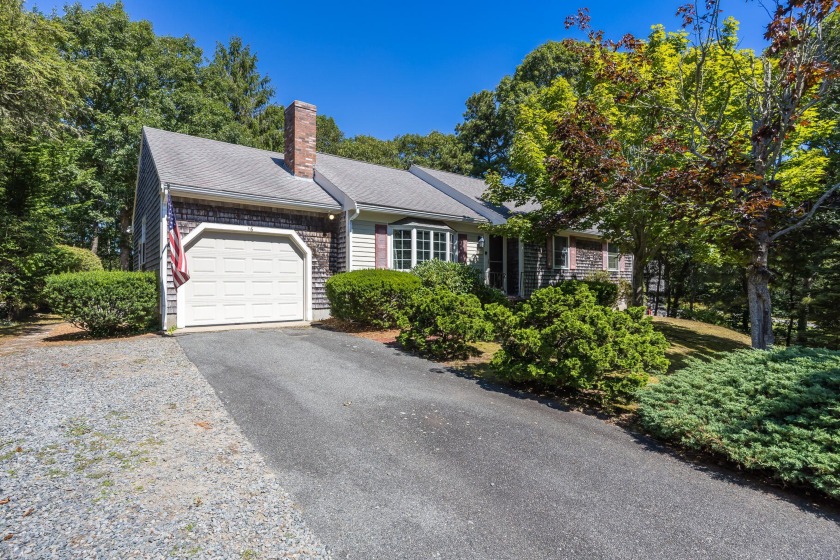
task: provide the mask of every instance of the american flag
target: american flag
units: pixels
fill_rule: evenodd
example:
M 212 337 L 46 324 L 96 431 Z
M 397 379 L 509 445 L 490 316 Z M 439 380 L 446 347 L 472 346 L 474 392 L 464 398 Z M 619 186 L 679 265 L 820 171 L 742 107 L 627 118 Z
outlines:
M 181 236 L 178 227 L 170 195 L 167 192 L 167 207 L 168 237 L 170 249 L 170 257 L 172 264 L 172 269 L 174 284 L 176 289 L 189 280 L 190 277 L 187 268 L 186 256 L 183 249 Z

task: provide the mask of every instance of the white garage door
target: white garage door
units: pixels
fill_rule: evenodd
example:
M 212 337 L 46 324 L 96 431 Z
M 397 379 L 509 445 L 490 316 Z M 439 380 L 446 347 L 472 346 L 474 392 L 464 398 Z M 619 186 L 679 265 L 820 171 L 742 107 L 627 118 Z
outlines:
M 190 280 L 180 288 L 178 296 L 185 298 L 185 326 L 303 320 L 305 291 L 304 257 L 288 237 L 230 232 L 213 232 L 207 231 L 186 250 Z

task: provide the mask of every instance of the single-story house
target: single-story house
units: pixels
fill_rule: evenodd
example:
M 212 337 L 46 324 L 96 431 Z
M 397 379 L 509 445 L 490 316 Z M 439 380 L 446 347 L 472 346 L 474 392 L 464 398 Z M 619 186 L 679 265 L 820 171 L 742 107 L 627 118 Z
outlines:
M 295 100 L 286 110 L 285 149 L 283 154 L 150 128 L 143 129 L 132 227 L 135 269 L 159 272 L 162 287 L 161 312 L 165 328 L 225 324 L 317 320 L 330 315 L 324 282 L 334 273 L 367 268 L 410 269 L 419 262 L 436 259 L 466 262 L 481 270 L 487 282 L 511 295 L 526 296 L 533 290 L 562 279 L 585 276 L 592 271 L 608 270 L 614 278 L 629 278 L 630 258 L 622 256 L 596 231 L 562 231 L 539 245 L 487 234 L 482 226 L 504 223 L 508 216 L 528 207 L 493 207 L 480 198 L 486 186 L 482 180 L 420 167 L 400 170 L 316 152 L 316 106 Z M 171 196 L 191 279 L 176 290 L 173 283 L 167 239 L 167 195 Z

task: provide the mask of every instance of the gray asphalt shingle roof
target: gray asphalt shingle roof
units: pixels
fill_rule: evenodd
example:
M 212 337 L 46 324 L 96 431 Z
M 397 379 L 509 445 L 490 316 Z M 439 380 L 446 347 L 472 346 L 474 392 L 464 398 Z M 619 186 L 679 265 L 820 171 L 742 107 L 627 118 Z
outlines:
M 439 190 L 408 171 L 391 168 L 325 154 L 317 153 L 315 169 L 317 173 L 323 175 L 326 179 L 344 192 L 359 204 L 379 206 L 390 208 L 449 215 L 471 220 L 486 221 L 484 217 Z
M 341 205 L 313 180 L 293 176 L 283 165 L 283 154 L 147 127 L 143 128 L 161 182 L 190 187 L 194 187 L 233 194 L 243 194 L 337 208 Z
M 521 212 L 528 212 L 539 208 L 539 205 L 532 203 L 527 203 L 523 205 L 506 204 L 504 207 L 497 207 L 480 199 L 486 189 L 487 185 L 484 180 L 454 173 L 437 170 L 420 166 L 415 166 L 423 171 L 454 189 L 472 198 L 491 210 L 502 216 L 508 216 L 512 213 Z
M 529 202 L 521 205 L 507 204 L 502 208 L 481 200 L 481 197 L 487 188 L 485 180 L 424 167 L 416 166 L 429 175 L 479 202 L 489 209 L 505 217 L 521 212 L 529 212 L 540 208 L 539 203 Z M 601 232 L 596 228 L 576 230 L 580 233 L 584 233 L 594 235 L 601 235 Z

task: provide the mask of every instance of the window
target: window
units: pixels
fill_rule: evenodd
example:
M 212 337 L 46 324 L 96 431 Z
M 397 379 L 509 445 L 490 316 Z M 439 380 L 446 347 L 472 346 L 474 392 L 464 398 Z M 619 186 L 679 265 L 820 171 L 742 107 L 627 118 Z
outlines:
M 450 240 L 452 236 L 448 231 L 437 231 L 430 229 L 423 229 L 408 227 L 394 227 L 392 236 L 393 250 L 392 268 L 398 270 L 408 270 L 419 263 L 434 259 L 450 261 Z
M 416 230 L 416 263 L 425 262 L 423 261 L 431 260 L 431 232 L 427 230 Z
M 448 234 L 445 232 L 433 232 L 433 258 L 444 261 L 449 260 L 448 242 L 447 241 Z
M 608 270 L 613 271 L 617 271 L 619 268 L 619 256 L 618 247 L 614 244 L 608 242 Z
M 393 235 L 393 249 L 394 253 L 393 264 L 393 268 L 397 270 L 407 270 L 412 267 L 411 248 L 411 230 L 394 230 Z
M 554 252 L 553 266 L 556 270 L 560 268 L 565 269 L 569 269 L 569 241 L 568 237 L 562 236 L 555 236 L 553 248 Z

